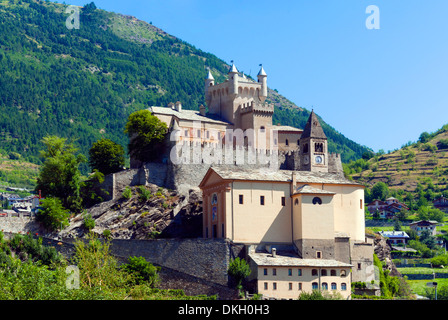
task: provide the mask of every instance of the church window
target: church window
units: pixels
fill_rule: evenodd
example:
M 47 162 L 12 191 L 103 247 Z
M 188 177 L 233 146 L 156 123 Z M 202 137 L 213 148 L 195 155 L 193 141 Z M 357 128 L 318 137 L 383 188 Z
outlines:
M 275 281 L 273 284 L 273 290 L 277 290 L 277 284 Z
M 276 276 L 277 274 L 277 273 L 276 270 L 277 272 L 276 268 L 273 268 L 273 276 Z
M 299 204 L 299 200 L 297 199 L 296 198 L 294 204 L 297 205 Z
M 303 154 L 304 152 L 305 154 L 309 152 L 309 149 L 308 144 L 304 144 L 303 150 Z
M 290 145 L 289 144 L 289 142 L 287 138 L 285 141 L 286 146 Z
M 239 204 L 243 204 L 244 202 L 243 195 L 239 195 Z
M 298 283 L 298 289 L 299 291 L 302 290 L 302 283 Z
M 265 127 L 263 126 L 260 127 L 261 132 L 265 132 Z
M 364 200 L 360 199 L 360 209 L 363 209 L 363 201 Z
M 302 269 L 298 269 L 298 276 L 302 276 Z
M 292 276 L 292 269 L 288 269 L 288 276 Z
M 286 198 L 284 197 L 283 196 L 281 200 L 282 206 L 285 206 L 286 204 Z
M 313 282 L 312 285 L 312 289 L 314 290 L 318 290 L 318 283 L 317 282 Z
M 267 290 L 268 288 L 268 283 L 266 282 L 264 282 L 264 290 Z
M 334 282 L 332 282 L 331 285 L 331 289 L 333 290 L 337 290 L 337 284 Z
M 328 285 L 325 281 L 323 284 L 322 282 L 322 290 L 328 290 Z
M 317 197 L 314 197 L 312 201 L 312 202 L 315 206 L 317 204 L 321 205 L 322 203 L 322 202 L 321 198 Z
M 289 290 L 292 290 L 293 288 L 293 284 L 291 283 L 289 283 Z
M 317 276 L 318 274 L 318 270 L 316 269 L 312 269 L 312 276 Z
M 346 283 L 341 283 L 341 289 L 342 291 L 346 291 L 347 290 L 347 286 Z
M 327 276 L 327 270 L 323 269 L 322 271 L 321 269 L 321 276 Z
M 316 257 L 317 259 L 321 259 L 322 257 L 322 253 L 321 251 L 317 251 L 316 253 Z M 322 270 L 322 275 L 326 275 L 326 270 Z
M 330 275 L 332 276 L 336 276 L 336 269 L 335 271 L 334 269 L 330 271 Z
M 323 143 L 315 143 L 315 152 L 317 152 L 322 153 L 323 151 Z
M 265 203 L 265 197 L 264 196 L 260 196 L 260 205 L 264 205 Z
M 264 268 L 264 275 L 268 275 L 268 269 L 266 268 Z

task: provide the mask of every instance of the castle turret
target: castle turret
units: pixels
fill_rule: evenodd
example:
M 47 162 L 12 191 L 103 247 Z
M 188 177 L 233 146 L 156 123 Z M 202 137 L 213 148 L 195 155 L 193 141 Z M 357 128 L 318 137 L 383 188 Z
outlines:
M 215 80 L 210 70 L 208 70 L 208 74 L 205 80 L 205 90 L 204 92 L 207 105 L 210 105 L 211 97 L 209 94 L 209 87 L 213 86 L 215 82 Z
M 233 63 L 228 73 L 229 79 L 229 81 L 233 83 L 232 90 L 231 94 L 237 95 L 238 93 L 238 75 L 239 73 L 237 69 Z
M 262 102 L 264 102 L 267 97 L 267 75 L 265 71 L 261 65 L 261 68 L 257 76 L 259 84 L 260 82 L 261 84 L 261 91 L 259 97 Z

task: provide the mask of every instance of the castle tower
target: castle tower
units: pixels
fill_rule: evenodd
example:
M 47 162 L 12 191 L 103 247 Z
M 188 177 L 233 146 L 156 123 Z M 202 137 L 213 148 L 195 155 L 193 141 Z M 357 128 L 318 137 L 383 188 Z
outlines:
M 235 95 L 235 97 L 238 93 L 238 83 L 239 73 L 237 69 L 233 63 L 228 73 L 228 76 L 229 80 L 233 85 L 231 88 L 231 94 Z
M 208 70 L 208 74 L 205 80 L 205 88 L 204 92 L 206 100 L 206 103 L 209 104 L 211 100 L 211 96 L 209 90 L 210 87 L 214 85 L 215 81 L 215 80 L 210 70 Z
M 259 94 L 259 99 L 260 97 L 261 102 L 264 102 L 267 97 L 267 75 L 265 71 L 262 66 L 260 64 L 261 68 L 257 76 L 259 84 L 260 82 L 261 84 L 261 90 Z
M 328 164 L 329 160 L 328 153 L 328 143 L 327 138 L 314 111 L 312 111 L 300 139 L 300 156 L 301 170 L 305 171 L 320 172 L 328 172 Z

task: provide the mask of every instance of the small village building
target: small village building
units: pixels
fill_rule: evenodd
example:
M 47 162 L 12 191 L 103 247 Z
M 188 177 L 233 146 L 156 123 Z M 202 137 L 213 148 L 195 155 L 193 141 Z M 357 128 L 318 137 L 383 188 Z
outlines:
M 430 235 L 435 236 L 436 234 L 436 226 L 438 223 L 437 221 L 425 220 L 421 220 L 414 222 L 410 223 L 410 229 L 416 231 L 419 236 L 421 235 L 424 230 L 429 231 Z
M 441 196 L 433 201 L 433 203 L 434 207 L 446 213 L 448 213 L 448 199 L 443 196 Z
M 378 233 L 385 238 L 392 245 L 406 245 L 409 239 L 409 236 L 406 232 L 402 231 L 382 231 Z
M 399 201 L 394 197 L 390 197 L 383 201 L 379 200 L 375 200 L 371 202 L 367 205 L 369 212 L 373 215 L 378 213 L 379 218 L 386 219 L 390 219 L 394 218 L 396 214 L 403 210 L 408 210 L 409 208 L 403 203 Z

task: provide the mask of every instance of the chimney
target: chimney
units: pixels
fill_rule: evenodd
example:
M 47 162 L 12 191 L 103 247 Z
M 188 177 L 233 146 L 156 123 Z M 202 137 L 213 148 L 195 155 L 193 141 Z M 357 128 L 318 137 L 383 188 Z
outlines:
M 202 105 L 199 107 L 200 113 L 203 117 L 204 116 L 206 115 L 206 110 L 205 106 Z
M 293 193 L 294 194 L 297 182 L 296 177 L 295 171 L 292 171 L 291 188 L 290 192 L 292 197 Z
M 174 103 L 170 102 L 169 104 L 168 102 L 168 108 L 172 109 L 176 109 L 174 107 Z
M 176 111 L 181 112 L 182 110 L 182 105 L 180 101 L 177 101 L 175 105 L 175 109 Z
M 272 254 L 272 257 L 275 258 L 276 258 L 276 248 L 272 248 L 271 250 Z

